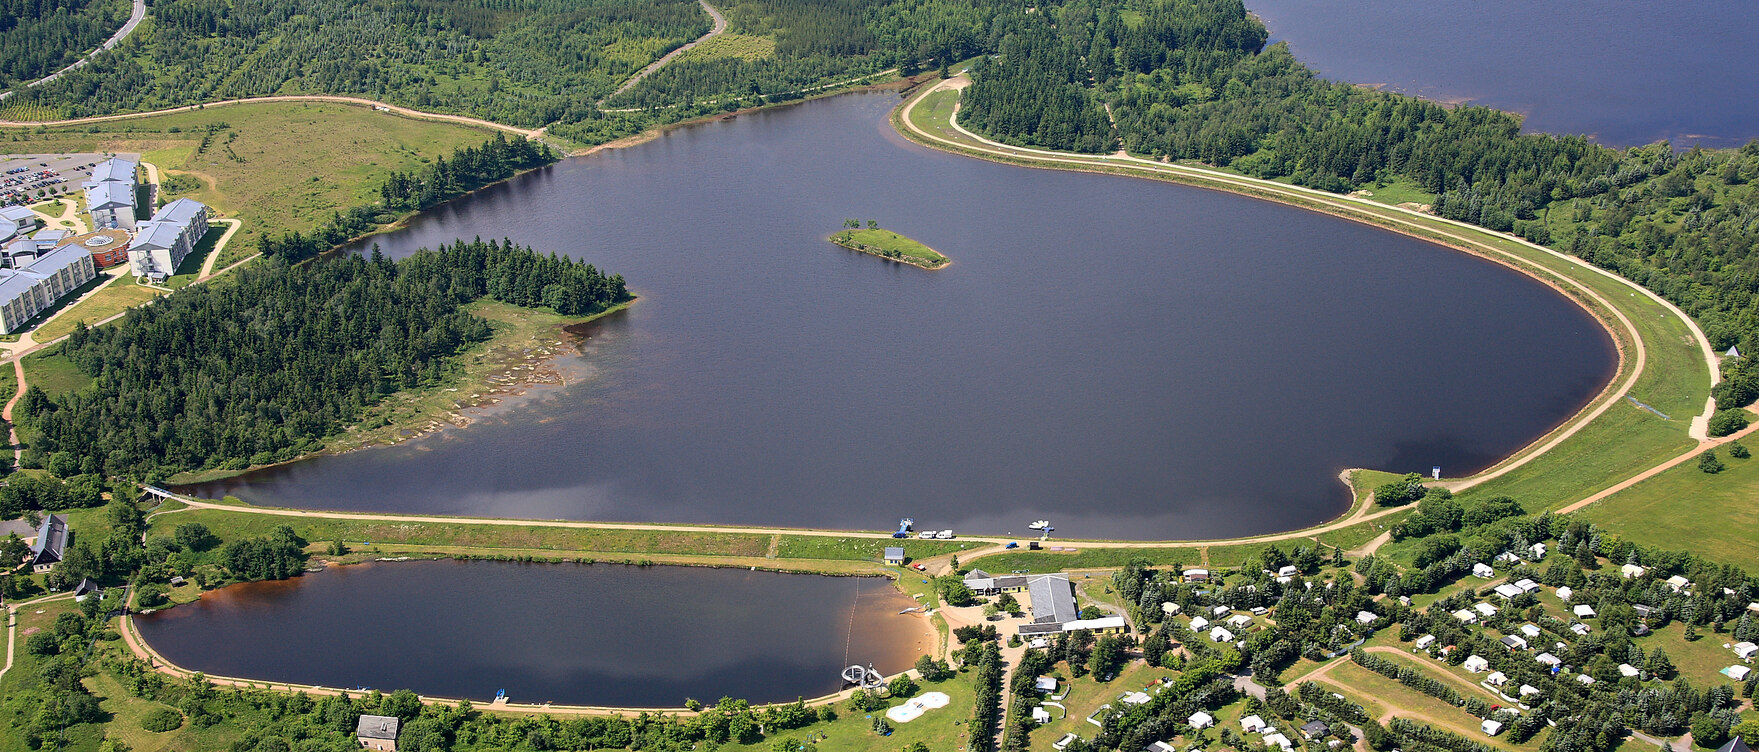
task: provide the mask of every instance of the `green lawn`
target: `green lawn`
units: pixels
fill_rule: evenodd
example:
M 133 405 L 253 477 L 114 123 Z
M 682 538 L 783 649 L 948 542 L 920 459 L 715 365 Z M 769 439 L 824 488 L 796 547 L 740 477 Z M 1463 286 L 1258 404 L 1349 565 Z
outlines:
M 46 393 L 53 395 L 71 393 L 92 383 L 93 379 L 77 369 L 72 361 L 58 352 L 59 348 L 54 348 L 27 356 L 23 362 L 27 384 L 40 388 Z
M 1752 501 L 1759 496 L 1759 458 L 1733 459 L 1723 448 L 1717 453 L 1728 469 L 1715 475 L 1699 471 L 1698 463 L 1690 460 L 1579 511 L 1578 515 L 1619 532 L 1622 537 L 1644 545 L 1670 549 L 1688 548 L 1696 555 L 1749 568 L 1759 564 L 1759 506 Z
M 1698 630 L 1699 639 L 1689 642 L 1684 639 L 1684 625 L 1675 620 L 1666 627 L 1633 640 L 1647 655 L 1659 647 L 1664 651 L 1681 676 L 1689 680 L 1693 686 L 1704 687 L 1722 684 L 1735 684 L 1731 679 L 1719 673 L 1722 668 L 1742 663 L 1731 650 L 1722 646 L 1735 640 L 1727 633 L 1717 634 L 1707 627 Z M 1735 685 L 1738 694 L 1739 684 Z
M 1328 670 L 1321 683 L 1365 707 L 1383 723 L 1395 716 L 1438 727 L 1498 749 L 1537 749 L 1544 732 L 1521 745 L 1508 745 L 1506 739 L 1490 737 L 1482 733 L 1479 719 L 1461 709 L 1407 687 L 1396 681 L 1346 661 Z
M 1402 203 L 1429 204 L 1434 201 L 1434 194 L 1426 192 L 1407 178 L 1402 177 L 1389 184 L 1372 187 L 1369 191 L 1373 200 L 1390 205 L 1398 205 Z
M 915 742 L 923 742 L 934 752 L 951 752 L 966 748 L 966 730 L 973 713 L 974 689 L 967 671 L 940 683 L 921 683 L 918 694 L 932 691 L 946 693 L 951 701 L 946 707 L 930 710 L 909 723 L 889 722 L 894 730 L 891 736 L 880 736 L 872 731 L 872 718 L 885 712 L 857 713 L 849 710 L 845 702 L 837 705 L 838 719 L 830 722 L 821 722 L 773 736 L 750 745 L 724 744 L 720 750 L 749 750 L 753 752 L 768 752 L 784 748 L 777 741 L 781 739 L 807 740 L 819 739 L 808 748 L 830 752 L 897 752 Z
M 1110 704 L 1115 708 L 1121 707 L 1120 694 L 1131 691 L 1151 692 L 1156 679 L 1165 676 L 1176 676 L 1179 672 L 1149 666 L 1141 660 L 1133 660 L 1111 682 L 1100 682 L 1091 674 L 1073 679 L 1067 663 L 1059 663 L 1047 674 L 1059 678 L 1058 693 L 1064 698 L 1060 701 L 1067 713 L 1052 706 L 1044 708 L 1054 716 L 1052 721 L 1037 728 L 1030 735 L 1030 749 L 1053 752 L 1052 744 L 1069 732 L 1091 741 L 1101 730 L 1085 719 L 1104 705 Z
M 974 545 L 983 546 L 988 544 L 970 544 L 956 540 L 887 539 L 781 535 L 777 551 L 777 558 L 810 559 L 847 559 L 880 561 L 883 557 L 883 548 L 895 546 L 904 548 L 907 557 L 913 560 L 966 550 Z
M 367 548 L 367 544 L 459 548 L 542 550 L 581 552 L 679 554 L 714 556 L 763 557 L 770 543 L 769 535 L 713 532 L 685 532 L 468 524 L 437 517 L 431 522 L 382 522 L 325 518 L 292 517 L 205 509 L 198 509 L 156 516 L 152 521 L 150 537 L 170 536 L 178 524 L 202 522 L 225 540 L 262 535 L 280 525 L 289 525 L 307 541 L 326 542 L 342 539 L 352 548 Z
M 202 267 L 207 258 L 212 254 L 217 243 L 230 227 L 224 223 L 210 222 L 208 231 L 185 258 L 176 271 L 166 282 L 166 286 L 175 289 L 180 289 L 189 285 L 199 278 Z
M 922 243 L 892 231 L 883 229 L 847 229 L 832 235 L 831 242 L 850 249 L 928 268 L 938 268 L 949 263 L 948 258 Z
M 318 545 L 340 539 L 359 553 L 428 551 L 433 553 L 519 556 L 530 553 L 648 555 L 732 557 L 880 563 L 884 546 L 902 544 L 912 555 L 925 557 L 960 549 L 957 541 L 904 541 L 743 533 L 474 524 L 441 517 L 428 521 L 379 521 L 287 516 L 209 509 L 195 509 L 154 516 L 149 536 L 169 536 L 180 523 L 201 522 L 225 539 L 263 535 L 279 525 L 290 525 L 302 537 Z M 776 555 L 768 555 L 773 541 Z
M 61 315 L 39 327 L 33 333 L 33 337 L 40 343 L 50 342 L 72 332 L 81 323 L 91 326 L 106 319 L 152 300 L 164 293 L 160 290 L 136 284 L 133 277 L 125 273 L 104 284 L 100 290 L 64 311 Z M 108 278 L 100 276 L 100 281 Z

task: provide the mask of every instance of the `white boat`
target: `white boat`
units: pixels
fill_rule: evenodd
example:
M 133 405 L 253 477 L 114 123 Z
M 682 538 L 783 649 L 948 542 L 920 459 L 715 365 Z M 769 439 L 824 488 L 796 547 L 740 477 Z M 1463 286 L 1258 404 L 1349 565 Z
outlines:
M 1037 530 L 1041 530 L 1050 528 L 1050 522 L 1047 520 L 1038 520 L 1028 525 L 1029 529 Z

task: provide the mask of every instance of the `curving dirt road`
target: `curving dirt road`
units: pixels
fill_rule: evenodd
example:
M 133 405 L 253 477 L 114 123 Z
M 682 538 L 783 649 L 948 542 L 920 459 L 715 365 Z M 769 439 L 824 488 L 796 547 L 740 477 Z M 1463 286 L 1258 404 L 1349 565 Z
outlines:
M 675 49 L 647 66 L 623 83 L 610 95 L 595 103 L 600 105 L 609 98 L 625 92 L 645 78 L 677 57 L 710 39 L 724 33 L 729 25 L 720 11 L 704 0 L 698 0 L 701 6 L 711 17 L 713 24 L 711 30 L 702 36 Z
M 329 95 L 277 95 L 273 96 L 242 98 L 150 111 L 51 121 L 0 121 L 0 126 L 30 127 L 75 125 L 131 119 L 235 105 L 268 102 L 322 102 L 365 106 L 411 118 L 456 123 L 497 130 L 529 138 L 540 136 L 542 129 L 527 129 L 467 116 L 425 112 L 360 97 Z
M 144 0 L 133 0 L 131 16 L 119 30 L 95 50 L 65 67 L 44 77 L 26 84 L 27 87 L 35 87 L 55 80 L 67 73 L 83 66 L 100 53 L 113 48 L 131 33 L 144 18 L 146 9 Z M 12 91 L 0 92 L 0 101 L 13 94 Z

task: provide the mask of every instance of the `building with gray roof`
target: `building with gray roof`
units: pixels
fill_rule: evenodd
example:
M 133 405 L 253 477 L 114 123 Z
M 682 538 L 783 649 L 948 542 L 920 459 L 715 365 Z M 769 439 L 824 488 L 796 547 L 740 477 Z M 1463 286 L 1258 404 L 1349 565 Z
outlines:
M 52 241 L 27 240 L 14 242 L 6 247 L 8 264 L 15 267 L 0 269 L 0 334 L 10 334 L 18 331 L 42 311 L 96 277 L 97 272 L 90 253 L 75 245 L 54 248 Z M 20 243 L 30 244 L 28 249 Z
M 967 573 L 963 579 L 964 584 L 977 595 L 994 595 L 1002 593 L 1022 592 L 1027 588 L 1028 577 L 1020 575 L 1010 575 L 994 576 L 982 569 L 974 569 Z
M 145 277 L 159 281 L 175 273 L 178 267 L 208 231 L 208 206 L 189 198 L 180 198 L 159 209 L 151 220 L 141 224 L 128 252 L 131 271 L 136 277 Z
M 32 546 L 30 562 L 34 573 L 48 572 L 63 559 L 70 532 L 65 517 L 53 514 L 44 519 L 37 533 L 37 537 Z
M 375 715 L 361 715 L 357 725 L 357 740 L 362 747 L 387 752 L 395 752 L 400 723 L 399 719 L 395 717 Z
M 114 181 L 88 183 L 85 192 L 93 229 L 132 229 L 136 228 L 135 205 L 135 186 L 131 180 L 125 183 Z
M 91 173 L 91 183 L 114 182 L 124 182 L 132 185 L 136 182 L 137 162 L 119 157 L 113 157 L 94 166 Z
M 1065 624 L 1079 620 L 1079 611 L 1076 606 L 1073 587 L 1066 574 L 1058 573 L 1031 577 L 1028 582 L 1028 594 L 1030 599 L 1031 621 L 1020 627 L 1020 634 L 1046 634 L 1063 632 Z
M 41 220 L 35 212 L 26 207 L 14 205 L 10 206 L 0 207 L 0 244 L 6 243 L 15 237 L 19 237 L 42 224 Z

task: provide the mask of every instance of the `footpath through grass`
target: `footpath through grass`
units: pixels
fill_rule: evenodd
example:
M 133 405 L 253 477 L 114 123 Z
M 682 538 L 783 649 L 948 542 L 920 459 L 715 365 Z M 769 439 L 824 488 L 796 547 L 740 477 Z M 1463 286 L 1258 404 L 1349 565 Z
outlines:
M 32 336 L 40 343 L 47 343 L 71 333 L 82 323 L 88 327 L 154 299 L 165 292 L 151 287 L 136 284 L 133 277 L 125 273 L 110 280 L 94 293 L 35 330 Z
M 1723 448 L 1716 452 L 1728 469 L 1718 474 L 1703 473 L 1696 462 L 1688 461 L 1581 510 L 1575 514 L 1619 532 L 1621 536 L 1640 544 L 1666 549 L 1678 549 L 1687 543 L 1694 554 L 1717 561 L 1735 564 L 1750 569 L 1759 565 L 1759 503 L 1759 458 L 1735 459 Z

